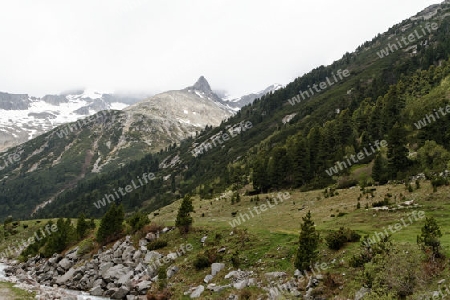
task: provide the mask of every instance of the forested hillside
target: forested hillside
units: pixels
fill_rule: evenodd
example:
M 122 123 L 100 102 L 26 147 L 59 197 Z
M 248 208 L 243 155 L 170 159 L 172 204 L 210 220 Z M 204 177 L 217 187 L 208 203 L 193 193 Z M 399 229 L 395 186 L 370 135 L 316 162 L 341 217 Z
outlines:
M 362 45 L 353 53 L 346 53 L 341 59 L 326 67 L 321 66 L 298 78 L 284 88 L 264 97 L 245 107 L 236 115 L 223 122 L 218 128 L 207 128 L 194 139 L 189 139 L 177 146 L 110 173 L 80 184 L 72 191 L 61 195 L 57 200 L 40 212 L 39 216 L 75 216 L 82 211 L 89 215 L 98 216 L 104 212 L 93 205 L 114 187 L 124 186 L 145 172 L 154 172 L 157 179 L 145 186 L 115 200 L 123 203 L 128 211 L 143 208 L 148 212 L 168 204 L 186 193 L 198 193 L 204 198 L 211 198 L 231 186 L 235 190 L 253 183 L 254 192 L 264 192 L 285 188 L 300 188 L 304 190 L 323 187 L 336 182 L 341 186 L 353 185 L 362 177 L 348 176 L 359 166 L 371 167 L 375 161 L 374 173 L 362 179 L 384 183 L 390 180 L 402 180 L 412 175 L 426 171 L 428 176 L 433 177 L 434 172 L 442 172 L 447 166 L 434 164 L 437 158 L 423 155 L 425 148 L 445 157 L 450 146 L 446 131 L 449 124 L 448 116 L 443 116 L 420 129 L 413 125 L 449 102 L 450 48 L 450 22 L 448 17 L 443 17 L 449 10 L 446 4 L 430 21 L 407 20 L 391 28 L 385 33 Z M 432 22 L 437 23 L 437 29 L 419 41 L 415 50 L 399 49 L 380 59 L 379 50 L 389 46 L 389 41 L 406 36 Z M 191 155 L 195 147 L 241 122 L 251 122 L 252 128 L 197 156 Z M 294 103 L 291 99 L 330 79 L 335 83 L 324 90 Z M 346 69 L 350 75 L 338 77 Z M 154 160 L 165 163 L 156 167 Z M 384 140 L 384 147 L 374 146 Z M 357 155 L 362 150 L 365 157 Z

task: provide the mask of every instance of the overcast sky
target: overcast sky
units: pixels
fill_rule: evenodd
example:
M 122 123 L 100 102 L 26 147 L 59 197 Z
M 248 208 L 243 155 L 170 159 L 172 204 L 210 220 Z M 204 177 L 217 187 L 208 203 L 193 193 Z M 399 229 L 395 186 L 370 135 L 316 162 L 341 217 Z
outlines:
M 214 89 L 223 89 L 234 95 L 240 95 L 261 90 L 273 83 L 287 84 L 295 78 L 322 64 L 327 65 L 340 58 L 346 52 L 353 52 L 358 46 L 397 23 L 415 14 L 431 4 L 438 4 L 439 0 L 205 0 L 0 0 L 0 91 L 15 93 L 26 93 L 35 96 L 79 88 L 87 88 L 107 92 L 159 92 L 172 89 L 180 89 L 193 84 L 200 75 L 204 75 Z

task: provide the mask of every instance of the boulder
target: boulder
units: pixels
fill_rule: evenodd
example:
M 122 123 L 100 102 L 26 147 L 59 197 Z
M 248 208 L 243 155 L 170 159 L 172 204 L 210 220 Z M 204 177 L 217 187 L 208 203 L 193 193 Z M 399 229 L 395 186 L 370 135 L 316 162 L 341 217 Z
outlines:
M 67 258 L 63 258 L 59 263 L 58 265 L 65 270 L 68 270 L 71 266 L 72 268 L 73 262 Z
M 137 290 L 139 294 L 143 295 L 147 293 L 146 292 L 151 286 L 152 281 L 142 281 L 136 286 L 136 290 Z
M 111 299 L 121 299 L 125 298 L 125 296 L 131 291 L 126 287 L 123 286 L 119 288 L 115 293 L 111 295 Z
M 213 278 L 213 276 L 209 274 L 205 276 L 204 281 L 205 283 L 209 283 Z
M 76 271 L 74 268 L 70 268 L 65 274 L 59 277 L 56 281 L 57 285 L 66 284 L 67 281 L 72 279 Z
M 161 254 L 155 251 L 149 251 L 145 256 L 144 261 L 145 263 L 149 263 L 158 259 L 164 256 L 161 255 Z
M 96 286 L 89 291 L 90 295 L 95 296 L 97 296 L 98 297 L 103 295 L 103 290 L 100 286 Z
M 199 298 L 205 289 L 203 285 L 201 285 L 196 288 L 195 289 L 190 295 L 190 298 Z
M 248 283 L 248 279 L 244 279 L 244 280 L 239 281 L 233 284 L 233 287 L 239 290 L 244 289 L 246 286 L 247 288 Z
M 211 275 L 214 276 L 218 273 L 223 269 L 225 268 L 225 264 L 223 263 L 213 263 L 211 266 Z
M 172 266 L 168 268 L 167 267 L 166 275 L 167 273 L 167 278 L 171 278 L 173 276 L 178 272 L 179 268 L 176 266 Z

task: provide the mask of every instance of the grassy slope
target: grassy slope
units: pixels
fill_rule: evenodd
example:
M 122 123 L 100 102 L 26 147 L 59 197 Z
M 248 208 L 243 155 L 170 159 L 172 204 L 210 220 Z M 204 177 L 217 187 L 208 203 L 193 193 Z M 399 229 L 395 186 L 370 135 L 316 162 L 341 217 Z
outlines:
M 310 209 L 318 230 L 323 238 L 331 230 L 335 230 L 342 226 L 349 227 L 362 235 L 372 235 L 377 231 L 383 231 L 385 227 L 399 222 L 402 217 L 408 224 L 407 217 L 413 209 L 400 210 L 393 212 L 374 211 L 364 209 L 366 203 L 382 200 L 387 193 L 392 193 L 392 199 L 397 198 L 396 203 L 400 203 L 400 194 L 406 195 L 406 200 L 414 200 L 421 206 L 413 210 L 423 210 L 426 216 L 435 218 L 440 226 L 443 236 L 441 240 L 445 254 L 450 256 L 450 207 L 446 200 L 450 187 L 443 187 L 433 194 L 430 182 L 422 182 L 421 188 L 409 194 L 404 185 L 388 185 L 376 187 L 374 198 L 361 198 L 361 210 L 356 210 L 357 199 L 360 193 L 359 188 L 338 190 L 339 195 L 329 198 L 324 198 L 322 191 L 299 192 L 293 190 L 291 199 L 283 202 L 238 226 L 237 234 L 230 236 L 232 229 L 229 223 L 232 219 L 231 212 L 237 211 L 245 213 L 256 204 L 249 201 L 250 197 L 243 197 L 240 203 L 231 206 L 229 200 L 194 200 L 194 222 L 195 231 L 188 238 L 194 246 L 193 252 L 189 253 L 180 273 L 177 277 L 181 283 L 175 284 L 175 288 L 180 294 L 187 290 L 187 286 L 195 286 L 201 284 L 205 275 L 209 274 L 210 270 L 198 271 L 192 268 L 190 260 L 195 258 L 196 253 L 204 250 L 199 242 L 202 235 L 208 235 L 210 246 L 227 247 L 227 253 L 222 260 L 231 268 L 230 258 L 233 251 L 238 250 L 242 262 L 241 269 L 252 270 L 259 274 L 259 278 L 264 281 L 264 273 L 272 271 L 285 271 L 292 276 L 294 272 L 293 261 L 295 254 L 301 218 Z M 325 262 L 333 267 L 327 270 L 338 275 L 345 289 L 337 292 L 340 296 L 353 297 L 355 292 L 361 286 L 354 280 L 361 277 L 360 271 L 348 267 L 347 261 L 359 250 L 359 243 L 350 243 L 338 251 L 328 250 L 322 239 L 320 250 L 320 262 Z M 393 234 L 393 241 L 404 247 L 413 247 L 417 249 L 416 240 L 425 219 L 421 219 Z M 166 225 L 174 225 L 176 214 L 180 202 L 178 201 L 161 209 L 158 216 L 152 216 L 152 221 Z M 184 241 L 177 232 L 171 232 L 168 237 L 171 241 L 166 249 L 174 249 Z M 423 292 L 430 291 L 435 287 L 432 282 L 419 287 Z M 216 232 L 220 232 L 223 238 L 216 242 L 214 238 Z M 336 215 L 340 212 L 348 213 L 341 217 L 330 217 L 331 213 Z M 223 271 L 213 281 L 220 280 L 228 271 Z M 335 257 L 338 263 L 343 258 L 344 264 L 330 264 Z M 248 241 L 242 244 L 243 236 L 248 237 Z M 259 205 L 266 203 L 262 200 Z M 449 274 L 442 274 L 440 278 Z M 305 209 L 299 210 L 304 205 Z
M 322 238 L 330 231 L 345 226 L 357 231 L 361 235 L 372 235 L 377 231 L 383 231 L 385 227 L 395 224 L 402 218 L 406 219 L 411 209 L 392 212 L 378 212 L 364 209 L 366 203 L 382 200 L 387 193 L 392 194 L 392 200 L 400 204 L 400 193 L 408 200 L 414 199 L 421 207 L 414 210 L 424 210 L 427 216 L 432 216 L 436 218 L 443 234 L 441 240 L 445 253 L 450 257 L 450 204 L 446 200 L 450 187 L 441 187 L 433 194 L 430 182 L 421 182 L 421 188 L 410 193 L 406 190 L 404 185 L 388 185 L 376 187 L 374 198 L 363 196 L 361 200 L 361 210 L 356 209 L 357 199 L 361 192 L 358 187 L 338 191 L 339 195 L 329 198 L 325 198 L 322 190 L 304 192 L 290 191 L 292 197 L 242 223 L 234 230 L 229 223 L 233 219 L 231 212 L 245 213 L 256 205 L 248 196 L 241 196 L 241 202 L 231 205 L 229 200 L 206 200 L 194 199 L 194 230 L 186 236 L 182 236 L 176 231 L 172 231 L 162 237 L 168 241 L 168 246 L 158 251 L 165 254 L 178 251 L 181 244 L 192 244 L 193 250 L 176 259 L 176 264 L 181 270 L 169 281 L 177 297 L 181 297 L 189 288 L 203 284 L 203 278 L 210 273 L 210 268 L 198 271 L 192 266 L 196 255 L 210 249 L 215 251 L 223 246 L 227 249 L 223 255 L 218 257 L 218 262 L 224 262 L 227 266 L 211 282 L 224 285 L 230 282 L 223 277 L 232 269 L 231 258 L 234 252 L 238 251 L 242 270 L 252 270 L 256 278 L 266 286 L 270 284 L 264 277 L 264 273 L 274 271 L 286 271 L 291 277 L 294 272 L 293 262 L 296 250 L 301 219 L 309 209 Z M 347 263 L 351 257 L 359 251 L 359 243 L 350 243 L 338 251 L 330 251 L 321 240 L 319 261 L 327 263 L 330 267 L 327 271 L 337 275 L 344 289 L 333 291 L 343 297 L 353 298 L 355 291 L 360 289 L 361 270 L 349 268 Z M 392 235 L 393 240 L 404 247 L 417 249 L 416 238 L 425 220 L 420 220 Z M 0 251 L 12 242 L 32 236 L 46 221 L 37 222 L 33 221 L 22 221 L 17 228 L 20 232 L 15 236 L 1 241 Z M 180 200 L 159 210 L 157 216 L 151 215 L 151 221 L 166 226 L 174 226 Z M 439 278 L 418 287 L 416 293 L 420 290 L 425 292 L 435 290 L 436 286 L 435 282 L 449 274 L 446 270 Z M 227 289 L 209 296 L 209 292 L 204 292 L 204 299 L 223 299 L 236 289 Z M 265 294 L 262 289 L 251 288 L 252 295 Z M 263 199 L 271 194 L 259 195 L 260 199 L 258 206 L 267 202 Z M 200 241 L 204 235 L 208 236 L 204 247 Z M 331 217 L 332 213 L 337 216 L 339 212 L 347 214 L 341 217 Z M 23 229 L 23 224 L 29 224 L 28 229 Z M 337 263 L 330 263 L 335 258 Z

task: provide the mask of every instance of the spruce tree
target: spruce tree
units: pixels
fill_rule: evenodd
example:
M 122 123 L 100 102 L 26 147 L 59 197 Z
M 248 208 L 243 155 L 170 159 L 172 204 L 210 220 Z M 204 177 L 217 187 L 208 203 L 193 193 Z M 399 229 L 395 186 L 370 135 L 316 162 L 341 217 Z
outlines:
M 406 136 L 407 134 L 405 129 L 397 123 L 396 123 L 392 129 L 389 133 L 388 138 L 388 167 L 389 179 L 397 179 L 399 172 L 406 169 L 409 165 L 409 161 L 408 157 L 409 151 L 405 146 L 406 142 Z
M 437 223 L 433 217 L 428 218 L 427 216 L 424 226 L 421 229 L 421 235 L 417 236 L 417 242 L 424 250 L 429 247 L 432 251 L 434 257 L 440 257 L 440 241 L 439 239 L 442 235 L 440 228 Z
M 82 239 L 86 234 L 86 233 L 90 226 L 86 220 L 85 221 L 85 217 L 84 213 L 81 213 L 77 221 L 76 231 L 77 233 L 77 237 L 78 239 Z
M 294 264 L 296 268 L 302 271 L 305 270 L 310 270 L 312 265 L 317 258 L 318 253 L 317 251 L 319 240 L 319 234 L 315 230 L 314 223 L 311 219 L 311 214 L 309 210 L 305 217 L 302 217 L 303 223 L 301 226 L 301 230 L 299 240 L 299 244 Z
M 372 170 L 372 177 L 374 181 L 379 182 L 379 184 L 384 184 L 387 182 L 386 169 L 385 165 L 386 165 L 385 159 L 383 158 L 381 153 L 379 153 L 375 158 Z
M 97 241 L 101 243 L 106 243 L 111 240 L 117 237 L 121 233 L 123 229 L 124 213 L 123 206 L 121 205 L 117 207 L 114 202 L 108 210 L 104 216 L 101 220 L 97 234 Z
M 194 211 L 191 198 L 189 195 L 185 195 L 183 199 L 180 208 L 179 208 L 177 216 L 175 225 L 179 228 L 180 232 L 180 233 L 184 234 L 188 233 L 193 222 L 193 218 L 189 214 Z

